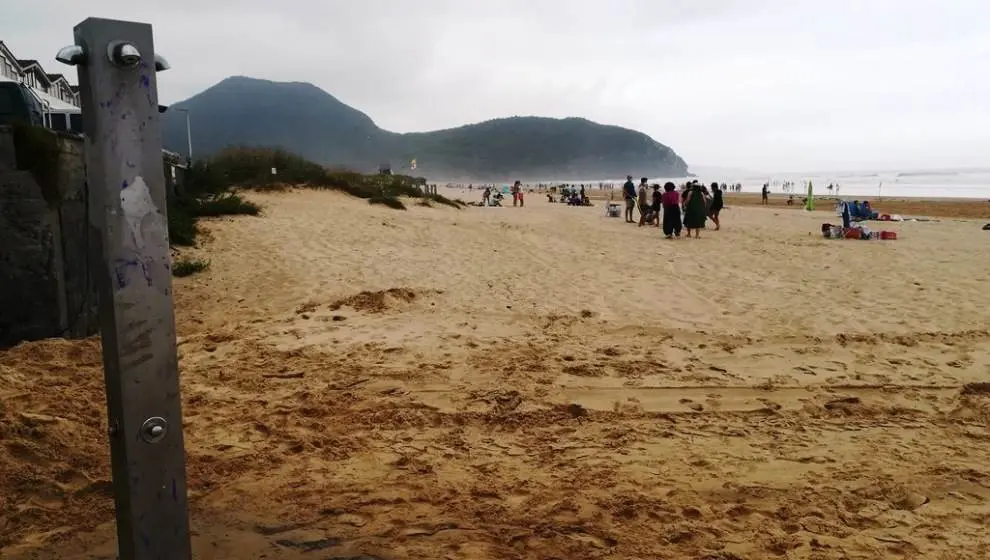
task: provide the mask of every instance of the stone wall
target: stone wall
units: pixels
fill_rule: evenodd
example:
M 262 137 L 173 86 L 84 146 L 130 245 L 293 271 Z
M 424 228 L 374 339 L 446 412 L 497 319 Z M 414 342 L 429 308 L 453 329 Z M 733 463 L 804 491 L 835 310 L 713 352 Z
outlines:
M 54 337 L 77 338 L 98 333 L 97 288 L 94 271 L 102 264 L 89 262 L 98 241 L 98 232 L 90 227 L 83 138 L 77 135 L 38 128 L 17 128 L 0 124 L 0 348 L 22 341 Z M 186 166 L 176 155 L 162 152 L 168 197 L 181 193 Z
M 87 261 L 94 234 L 89 232 L 83 144 L 78 136 L 39 129 L 30 129 L 34 139 L 27 147 L 33 154 L 25 154 L 25 143 L 12 127 L 0 127 L 0 348 L 20 341 L 52 337 L 81 337 L 93 334 L 98 330 L 96 286 Z M 35 143 L 40 141 L 48 148 L 39 156 Z M 50 170 L 40 175 L 40 184 L 38 169 Z

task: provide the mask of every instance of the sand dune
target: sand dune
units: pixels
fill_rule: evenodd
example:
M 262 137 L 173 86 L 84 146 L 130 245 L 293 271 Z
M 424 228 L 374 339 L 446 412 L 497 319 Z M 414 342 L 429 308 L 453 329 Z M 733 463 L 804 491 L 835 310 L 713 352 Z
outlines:
M 195 252 L 212 260 L 208 272 L 175 282 L 195 550 L 199 558 L 505 558 L 990 558 L 985 526 L 990 514 L 990 400 L 979 383 L 990 379 L 990 249 L 974 222 L 900 223 L 896 242 L 827 241 L 816 233 L 829 214 L 742 207 L 724 211 L 725 228 L 696 240 L 664 241 L 657 231 L 602 217 L 603 209 L 554 206 L 531 196 L 526 209 L 423 208 L 397 212 L 330 192 L 296 191 L 255 196 L 266 215 L 208 222 L 208 240 Z M 0 355 L 0 516 L 3 558 L 113 558 L 113 547 L 98 341 L 27 343 Z

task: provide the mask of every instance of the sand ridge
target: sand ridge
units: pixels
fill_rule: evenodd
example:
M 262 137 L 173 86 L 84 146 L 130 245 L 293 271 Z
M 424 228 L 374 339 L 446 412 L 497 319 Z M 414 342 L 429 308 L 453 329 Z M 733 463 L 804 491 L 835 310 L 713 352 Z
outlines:
M 175 281 L 195 549 L 200 558 L 314 557 L 443 558 L 800 558 L 977 557 L 990 555 L 983 527 L 988 516 L 990 399 L 980 386 L 990 372 L 986 247 L 962 235 L 971 222 L 895 224 L 902 238 L 894 243 L 827 241 L 814 234 L 829 215 L 734 207 L 724 213 L 724 231 L 704 233 L 702 240 L 663 241 L 658 233 L 602 217 L 602 208 L 572 208 L 529 199 L 527 209 L 414 208 L 400 213 L 330 192 L 297 191 L 253 196 L 266 207 L 264 217 L 214 220 L 206 224 L 211 239 L 196 251 L 212 260 L 208 273 Z M 0 473 L 26 482 L 3 485 L 2 523 L 9 557 L 110 558 L 113 551 L 98 340 L 33 342 L 0 354 L 3 444 L 32 450 L 0 455 Z M 60 477 L 73 485 L 44 494 Z M 83 445 L 63 439 L 71 430 Z

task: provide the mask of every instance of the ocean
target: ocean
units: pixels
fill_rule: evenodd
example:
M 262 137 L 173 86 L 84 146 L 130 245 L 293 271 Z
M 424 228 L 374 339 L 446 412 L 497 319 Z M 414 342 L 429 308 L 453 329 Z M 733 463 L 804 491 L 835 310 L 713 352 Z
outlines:
M 745 173 L 737 176 L 715 173 L 689 178 L 682 177 L 670 178 L 651 178 L 649 183 L 661 183 L 671 181 L 679 185 L 690 179 L 696 179 L 706 184 L 717 181 L 725 184 L 741 183 L 743 192 L 759 193 L 764 183 L 770 182 L 772 194 L 785 193 L 781 184 L 792 181 L 795 185 L 791 193 L 797 195 L 806 193 L 808 180 L 812 182 L 816 196 L 836 195 L 826 190 L 829 184 L 839 184 L 838 195 L 844 198 L 864 198 L 893 197 L 990 199 L 990 170 L 964 171 L 875 172 L 824 174 L 802 174 L 792 173 L 770 174 Z M 588 181 L 568 180 L 562 182 L 577 184 L 583 183 L 597 185 L 601 180 Z M 621 185 L 625 179 L 608 179 L 603 182 Z

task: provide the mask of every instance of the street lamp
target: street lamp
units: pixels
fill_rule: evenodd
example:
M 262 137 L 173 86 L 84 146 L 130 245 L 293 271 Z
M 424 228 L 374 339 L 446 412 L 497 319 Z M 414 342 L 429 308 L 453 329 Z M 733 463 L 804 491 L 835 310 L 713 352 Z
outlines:
M 175 108 L 176 111 L 184 112 L 186 119 L 187 145 L 187 154 L 190 164 L 192 160 L 192 147 L 189 110 L 188 108 Z

